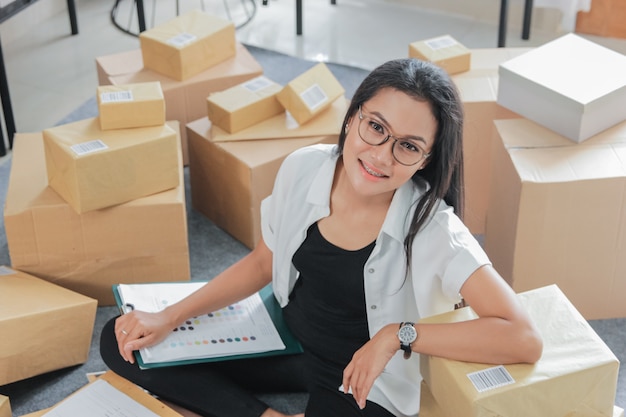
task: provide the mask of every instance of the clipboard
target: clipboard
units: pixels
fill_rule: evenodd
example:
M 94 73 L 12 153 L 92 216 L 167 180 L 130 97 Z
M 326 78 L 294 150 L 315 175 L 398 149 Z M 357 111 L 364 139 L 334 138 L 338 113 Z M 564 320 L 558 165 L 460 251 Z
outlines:
M 105 380 L 118 390 L 127 395 L 153 412 L 162 417 L 183 417 L 183 416 L 157 399 L 146 392 L 138 386 L 126 379 L 116 374 L 112 371 L 107 371 L 96 379 L 101 379 Z M 23 417 L 40 417 L 52 410 L 55 406 L 22 416 Z M 65 399 L 66 400 L 80 393 L 80 389 Z M 86 385 L 87 386 L 95 382 L 94 381 Z
M 140 368 L 146 369 L 211 362 L 242 359 L 295 354 L 302 353 L 303 349 L 300 343 L 292 334 L 283 318 L 282 310 L 274 295 L 270 284 L 260 290 L 259 294 L 277 331 L 285 346 L 285 349 L 242 354 L 222 356 L 215 356 L 209 357 L 160 362 L 148 363 L 144 362 L 139 351 L 134 352 L 135 358 Z M 118 291 L 119 285 L 113 285 L 113 292 L 116 303 L 123 314 L 124 311 L 124 303 Z M 177 282 L 172 282 L 171 285 L 180 285 L 185 283 Z

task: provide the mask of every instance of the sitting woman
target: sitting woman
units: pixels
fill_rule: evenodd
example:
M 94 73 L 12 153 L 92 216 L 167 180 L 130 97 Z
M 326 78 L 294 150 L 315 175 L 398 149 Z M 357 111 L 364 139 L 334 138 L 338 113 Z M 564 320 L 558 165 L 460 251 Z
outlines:
M 101 353 L 108 367 L 154 394 L 205 416 L 241 417 L 284 416 L 255 397 L 260 392 L 308 391 L 309 397 L 305 412 L 307 417 L 388 416 L 417 416 L 420 406 L 419 354 L 483 363 L 502 364 L 538 361 L 543 346 L 533 323 L 518 302 L 513 291 L 491 265 L 484 251 L 461 221 L 463 199 L 462 106 L 455 86 L 444 71 L 432 64 L 414 59 L 400 59 L 387 62 L 372 71 L 357 89 L 346 114 L 337 145 L 318 145 L 299 149 L 286 158 L 279 171 L 272 195 L 262 202 L 262 238 L 253 251 L 190 296 L 158 313 L 134 311 L 108 323 L 102 333 Z M 183 320 L 215 311 L 250 295 L 271 283 L 289 328 L 305 349 L 299 354 L 142 370 L 134 363 L 133 351 L 161 342 Z M 420 318 L 451 310 L 463 298 L 479 316 L 476 320 L 450 324 L 419 324 Z

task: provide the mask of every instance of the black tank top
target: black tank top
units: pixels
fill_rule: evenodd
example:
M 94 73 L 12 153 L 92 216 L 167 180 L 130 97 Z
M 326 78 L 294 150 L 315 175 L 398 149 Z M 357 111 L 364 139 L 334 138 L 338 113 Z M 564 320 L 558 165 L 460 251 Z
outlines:
M 339 377 L 357 349 L 369 340 L 369 336 L 365 301 L 363 268 L 375 245 L 375 241 L 363 248 L 355 251 L 344 250 L 328 242 L 321 234 L 316 223 L 307 230 L 307 237 L 293 257 L 293 264 L 301 274 L 290 296 L 290 302 L 284 309 L 285 320 L 296 338 L 302 343 L 304 349 L 333 369 L 332 373 Z

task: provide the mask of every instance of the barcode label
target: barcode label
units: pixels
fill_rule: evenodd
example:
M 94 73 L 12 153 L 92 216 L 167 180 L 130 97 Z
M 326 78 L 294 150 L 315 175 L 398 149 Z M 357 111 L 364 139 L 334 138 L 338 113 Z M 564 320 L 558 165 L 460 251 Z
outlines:
M 273 82 L 264 76 L 261 76 L 244 83 L 242 86 L 246 89 L 253 93 L 261 90 L 273 85 Z
M 306 90 L 301 93 L 301 97 L 309 109 L 313 110 L 321 105 L 329 99 L 323 90 L 318 84 L 314 84 Z
M 467 374 L 468 377 L 471 381 L 478 392 L 482 392 L 503 386 L 515 383 L 515 381 L 503 365 Z
M 5 266 L 0 266 L 0 276 L 11 275 L 16 273 L 14 270 Z
M 100 97 L 102 103 L 123 102 L 133 101 L 134 99 L 132 91 L 128 90 L 123 91 L 109 92 L 102 93 Z
M 105 143 L 98 139 L 87 142 L 85 142 L 71 146 L 71 150 L 76 154 L 80 156 L 91 153 L 108 149 L 108 147 Z
M 450 36 L 443 36 L 425 41 L 425 44 L 433 50 L 448 48 L 458 43 Z
M 193 34 L 183 32 L 167 40 L 167 43 L 177 47 L 180 48 L 185 46 L 195 41 L 198 38 Z

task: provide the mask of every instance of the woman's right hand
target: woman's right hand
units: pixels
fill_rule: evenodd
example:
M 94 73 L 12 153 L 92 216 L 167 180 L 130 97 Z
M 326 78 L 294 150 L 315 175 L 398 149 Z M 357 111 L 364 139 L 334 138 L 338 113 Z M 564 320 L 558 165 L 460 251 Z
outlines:
M 120 354 L 127 362 L 134 363 L 133 351 L 159 343 L 167 337 L 176 325 L 175 323 L 170 323 L 166 310 L 155 313 L 151 313 L 140 311 L 133 311 L 122 315 L 116 319 L 115 326 L 115 333 Z

